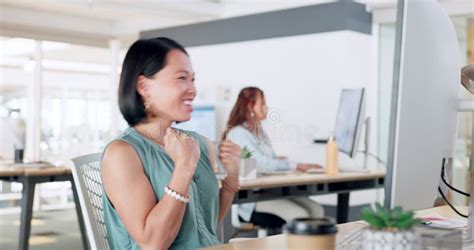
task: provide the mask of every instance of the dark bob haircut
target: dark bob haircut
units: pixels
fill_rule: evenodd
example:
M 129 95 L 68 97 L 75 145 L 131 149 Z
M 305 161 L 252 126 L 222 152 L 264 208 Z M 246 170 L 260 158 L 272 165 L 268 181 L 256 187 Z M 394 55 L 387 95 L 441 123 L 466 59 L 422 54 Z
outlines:
M 166 66 L 166 55 L 172 50 L 177 49 L 187 54 L 184 48 L 176 42 L 168 38 L 158 37 L 159 38 L 143 39 L 138 40 L 132 44 L 127 53 L 124 60 L 121 73 L 118 91 L 118 99 L 120 111 L 127 122 L 129 126 L 133 126 L 142 121 L 147 116 L 144 105 L 143 99 L 137 91 L 137 81 L 139 76 L 151 77 Z

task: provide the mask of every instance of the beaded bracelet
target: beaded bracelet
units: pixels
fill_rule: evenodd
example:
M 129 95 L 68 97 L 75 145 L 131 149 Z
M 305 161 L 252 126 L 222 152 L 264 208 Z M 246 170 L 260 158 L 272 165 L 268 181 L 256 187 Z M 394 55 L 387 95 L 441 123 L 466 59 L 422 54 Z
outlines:
M 173 190 L 167 186 L 165 186 L 164 189 L 165 193 L 172 197 L 173 198 L 183 203 L 189 203 L 190 196 L 186 197 L 185 197 L 182 195 Z

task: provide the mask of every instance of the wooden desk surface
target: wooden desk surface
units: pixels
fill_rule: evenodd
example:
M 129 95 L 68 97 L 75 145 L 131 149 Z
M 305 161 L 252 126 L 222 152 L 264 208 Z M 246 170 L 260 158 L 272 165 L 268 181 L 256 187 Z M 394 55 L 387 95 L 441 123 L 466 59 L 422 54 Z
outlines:
M 203 249 L 210 250 L 225 250 L 248 249 L 266 249 L 270 250 L 279 249 L 287 249 L 287 236 L 283 234 L 278 235 L 242 241 L 226 244 L 209 247 Z M 338 232 L 336 236 L 336 242 L 340 242 L 353 232 L 366 226 L 365 222 L 359 221 L 352 222 L 338 225 Z M 417 216 L 424 216 L 435 213 L 442 216 L 452 218 L 462 218 L 453 212 L 449 206 L 443 206 L 441 207 L 431 208 L 417 211 L 415 212 Z M 467 213 L 469 207 L 456 207 L 463 213 Z
M 53 176 L 69 174 L 71 173 L 71 169 L 68 167 L 57 166 L 53 165 L 48 165 L 42 164 L 35 166 L 33 163 L 31 166 L 25 167 L 20 165 L 12 164 L 0 164 L 0 177 L 24 176 Z
M 262 238 L 258 238 L 220 245 L 209 247 L 203 249 L 210 250 L 218 250 L 255 249 L 269 249 L 267 250 L 282 249 L 280 250 L 286 249 L 287 241 L 287 237 L 284 233 L 279 235 L 271 236 Z M 338 232 L 336 235 L 336 242 L 338 242 L 350 235 L 354 230 L 359 229 L 366 226 L 366 224 L 359 222 L 352 222 L 338 225 Z
M 381 178 L 385 176 L 385 171 L 381 170 L 375 170 L 368 173 L 341 173 L 336 176 L 330 176 L 323 174 L 308 174 L 298 173 L 282 174 L 265 176 L 261 176 L 254 180 L 242 181 L 240 184 L 241 190 L 246 190 L 256 188 L 268 188 L 286 186 L 293 186 L 314 183 L 314 184 L 321 183 L 337 182 L 348 181 L 365 180 L 372 179 Z

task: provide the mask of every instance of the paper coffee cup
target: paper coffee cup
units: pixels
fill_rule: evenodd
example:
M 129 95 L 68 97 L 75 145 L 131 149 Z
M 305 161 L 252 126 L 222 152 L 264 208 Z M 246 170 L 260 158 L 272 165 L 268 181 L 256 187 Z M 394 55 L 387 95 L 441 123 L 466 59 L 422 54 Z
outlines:
M 335 249 L 335 236 L 337 232 L 337 228 L 334 219 L 327 217 L 322 218 L 301 218 L 292 220 L 286 227 L 287 237 L 288 249 L 313 249 L 330 250 Z

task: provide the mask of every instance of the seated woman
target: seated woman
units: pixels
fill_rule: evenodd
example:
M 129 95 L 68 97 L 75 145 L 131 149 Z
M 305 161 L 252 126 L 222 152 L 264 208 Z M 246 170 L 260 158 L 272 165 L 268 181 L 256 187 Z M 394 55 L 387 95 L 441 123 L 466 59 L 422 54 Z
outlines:
M 192 249 L 219 244 L 216 234 L 216 228 L 230 207 L 235 193 L 238 189 L 238 170 L 241 147 L 228 141 L 221 142 L 219 156 L 228 174 L 220 190 L 209 157 L 209 140 L 193 132 L 173 129 L 169 126 L 175 121 L 188 121 L 193 108 L 192 103 L 196 95 L 193 69 L 185 49 L 174 41 L 166 38 L 155 38 L 136 41 L 129 49 L 124 60 L 120 81 L 118 101 L 121 113 L 130 126 L 117 139 L 110 143 L 105 150 L 102 162 L 102 175 L 105 193 L 103 200 L 103 206 L 109 245 L 113 249 Z
M 269 172 L 279 170 L 295 170 L 304 172 L 310 169 L 316 169 L 322 166 L 315 164 L 298 163 L 289 161 L 284 158 L 276 156 L 268 137 L 261 127 L 261 122 L 266 119 L 267 113 L 267 108 L 263 91 L 255 87 L 248 87 L 242 89 L 232 110 L 227 125 L 227 130 L 222 139 L 228 139 L 238 144 L 241 148 L 246 147 L 252 152 L 252 157 L 256 159 L 257 163 L 257 168 L 259 172 Z M 266 227 L 261 223 L 282 222 L 280 216 L 288 220 L 298 216 L 304 216 L 321 217 L 324 213 L 322 206 L 306 197 L 298 197 L 284 200 L 261 202 L 256 205 L 255 203 L 250 203 L 239 205 L 239 215 L 245 221 Z M 302 215 L 293 216 L 286 211 L 300 211 L 302 210 L 307 213 Z M 277 214 L 276 218 L 263 220 L 259 218 L 263 216 L 267 217 L 274 214 Z M 260 213 L 265 211 L 271 213 Z

